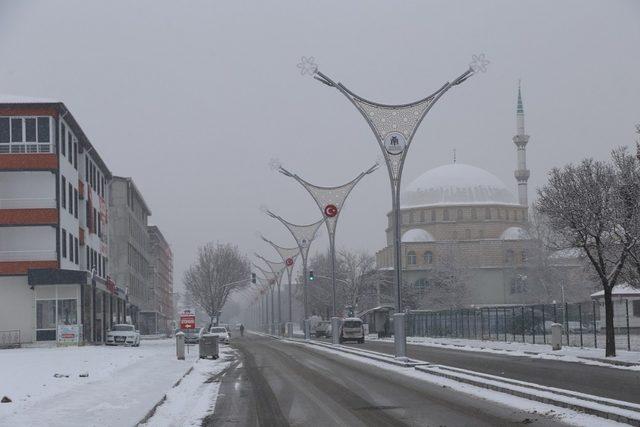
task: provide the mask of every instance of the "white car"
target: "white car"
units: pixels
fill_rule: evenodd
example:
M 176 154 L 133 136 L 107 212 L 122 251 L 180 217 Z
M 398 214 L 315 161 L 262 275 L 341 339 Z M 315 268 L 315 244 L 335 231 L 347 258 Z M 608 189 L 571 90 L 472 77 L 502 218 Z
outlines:
M 126 324 L 116 324 L 107 332 L 106 345 L 127 345 L 137 347 L 140 345 L 140 336 L 139 332 L 135 329 L 134 325 Z
M 218 342 L 223 342 L 221 343 L 229 344 L 230 339 L 230 335 L 228 331 L 225 327 L 220 326 L 218 327 L 214 326 L 210 328 L 210 334 L 213 335 L 217 336 L 218 340 Z

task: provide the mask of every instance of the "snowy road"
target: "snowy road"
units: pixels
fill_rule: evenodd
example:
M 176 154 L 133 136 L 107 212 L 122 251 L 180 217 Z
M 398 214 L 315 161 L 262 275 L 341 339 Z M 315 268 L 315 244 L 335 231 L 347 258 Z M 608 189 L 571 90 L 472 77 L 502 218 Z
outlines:
M 557 425 L 559 420 L 502 405 L 458 392 L 442 385 L 405 376 L 359 361 L 297 345 L 288 344 L 264 337 L 251 335 L 234 340 L 232 346 L 239 350 L 241 363 L 230 369 L 222 379 L 215 413 L 206 419 L 205 426 L 230 426 L 345 425 L 354 426 L 377 425 L 467 425 L 479 426 L 524 423 L 538 425 Z
M 198 353 L 193 347 L 186 361 L 177 361 L 175 355 L 175 345 L 173 340 L 154 341 L 143 341 L 139 348 L 91 346 L 68 348 L 29 348 L 0 351 L 0 394 L 10 396 L 14 402 L 0 405 L 0 426 L 133 426 L 153 408 L 194 363 Z M 55 373 L 69 375 L 58 378 L 54 377 Z M 79 373 L 88 373 L 90 377 L 79 377 Z

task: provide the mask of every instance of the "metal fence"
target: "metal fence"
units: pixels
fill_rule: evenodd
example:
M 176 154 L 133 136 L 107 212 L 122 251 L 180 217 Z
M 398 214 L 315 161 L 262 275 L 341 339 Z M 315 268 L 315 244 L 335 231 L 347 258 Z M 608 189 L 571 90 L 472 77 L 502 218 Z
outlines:
M 8 330 L 4 331 L 0 331 L 0 348 L 9 348 L 18 347 L 21 345 L 20 332 L 19 330 Z
M 563 344 L 569 346 L 603 348 L 605 344 L 604 320 L 600 320 L 600 307 L 596 301 L 583 303 L 487 307 L 466 309 L 454 309 L 434 311 L 410 311 L 407 317 L 408 336 L 419 337 L 442 337 L 529 343 L 538 344 L 550 344 L 551 324 L 558 323 L 563 324 Z M 626 301 L 622 307 L 626 306 L 626 312 L 616 314 L 614 323 L 616 334 L 616 348 L 640 351 L 640 328 L 634 327 L 630 321 L 630 311 L 631 301 Z

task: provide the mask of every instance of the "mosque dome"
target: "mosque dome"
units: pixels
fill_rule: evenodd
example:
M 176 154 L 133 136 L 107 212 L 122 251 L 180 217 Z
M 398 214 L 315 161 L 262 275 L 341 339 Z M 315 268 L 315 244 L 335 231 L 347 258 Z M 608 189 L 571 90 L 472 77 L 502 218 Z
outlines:
M 430 233 L 423 229 L 411 229 L 402 234 L 401 242 L 405 243 L 418 242 L 430 242 L 435 241 L 433 237 Z
M 502 181 L 494 175 L 483 169 L 465 164 L 455 163 L 437 167 L 422 174 L 407 186 L 401 193 L 401 207 L 405 208 L 438 205 L 494 204 L 518 205 L 516 197 Z

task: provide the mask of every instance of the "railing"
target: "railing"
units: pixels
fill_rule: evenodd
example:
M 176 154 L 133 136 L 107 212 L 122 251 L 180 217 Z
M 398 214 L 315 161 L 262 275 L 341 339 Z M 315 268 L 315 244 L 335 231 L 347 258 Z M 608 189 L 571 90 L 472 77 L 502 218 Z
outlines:
M 55 250 L 26 250 L 24 251 L 0 251 L 0 261 L 49 261 L 57 259 L 57 254 Z
M 48 208 L 56 208 L 56 200 L 52 198 L 14 198 L 10 199 L 0 199 L 0 209 L 25 209 Z
M 20 347 L 21 343 L 20 332 L 19 330 L 8 330 L 4 331 L 0 331 L 0 348 L 11 348 Z
M 0 154 L 9 154 L 42 153 L 53 153 L 53 147 L 51 143 L 2 143 L 0 146 Z
M 408 336 L 421 337 L 442 337 L 529 343 L 536 344 L 550 344 L 551 324 L 558 323 L 563 324 L 563 344 L 569 346 L 603 348 L 605 344 L 604 320 L 600 320 L 600 306 L 596 301 L 586 303 L 486 307 L 467 309 L 455 309 L 432 311 L 412 311 L 407 317 Z M 614 326 L 616 333 L 616 345 L 617 349 L 640 350 L 640 318 L 634 315 L 632 308 L 632 300 L 622 300 L 622 304 L 616 307 L 617 311 L 614 320 Z

